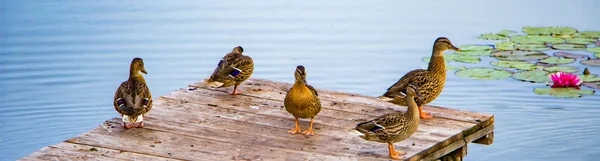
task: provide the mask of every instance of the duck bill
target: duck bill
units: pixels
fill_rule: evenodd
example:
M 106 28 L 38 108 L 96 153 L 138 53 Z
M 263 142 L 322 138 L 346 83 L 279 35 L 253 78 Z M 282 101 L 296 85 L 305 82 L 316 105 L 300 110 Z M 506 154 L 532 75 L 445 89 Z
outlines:
M 452 50 L 459 52 L 461 51 L 461 49 L 456 47 L 456 46 L 453 45 L 451 46 Z
M 147 71 L 143 68 L 139 71 L 145 74 L 147 74 Z

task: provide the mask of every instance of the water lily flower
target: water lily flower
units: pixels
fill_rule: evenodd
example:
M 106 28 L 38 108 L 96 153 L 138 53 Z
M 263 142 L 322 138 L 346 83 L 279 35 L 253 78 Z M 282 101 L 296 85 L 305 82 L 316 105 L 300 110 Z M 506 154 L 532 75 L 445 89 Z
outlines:
M 552 84 L 551 88 L 568 88 L 572 87 L 573 88 L 580 89 L 581 83 L 582 85 L 582 80 L 578 78 L 578 76 L 574 74 L 570 73 L 556 72 L 558 73 L 554 73 L 549 76 L 553 82 L 553 86 Z

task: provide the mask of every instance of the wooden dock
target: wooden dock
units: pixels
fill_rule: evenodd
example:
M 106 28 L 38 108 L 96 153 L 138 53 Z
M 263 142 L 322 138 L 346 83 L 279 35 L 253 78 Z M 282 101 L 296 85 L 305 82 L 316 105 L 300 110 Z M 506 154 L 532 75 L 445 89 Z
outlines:
M 45 147 L 20 160 L 389 160 L 387 144 L 369 142 L 349 133 L 348 129 L 354 128 L 356 123 L 395 111 L 406 111 L 406 107 L 396 105 L 367 96 L 318 89 L 323 109 L 315 118 L 315 136 L 291 135 L 286 132 L 294 127 L 294 118 L 283 108 L 283 99 L 292 84 L 259 79 L 250 79 L 240 86 L 243 91 L 242 95 L 231 96 L 227 94 L 232 88 L 218 89 L 209 88 L 204 82 L 198 82 L 155 99 L 153 109 L 146 115 L 144 128 L 136 128 L 125 130 L 120 127 L 121 118 L 114 118 L 106 121 L 102 125 L 87 132 L 58 144 Z M 397 150 L 407 151 L 406 160 L 461 160 L 467 153 L 467 144 L 472 142 L 490 145 L 493 141 L 494 116 L 490 115 L 425 105 L 424 110 L 429 112 L 436 118 L 429 120 L 421 120 L 418 130 L 410 139 L 394 144 Z M 308 120 L 301 120 L 300 129 L 308 128 Z

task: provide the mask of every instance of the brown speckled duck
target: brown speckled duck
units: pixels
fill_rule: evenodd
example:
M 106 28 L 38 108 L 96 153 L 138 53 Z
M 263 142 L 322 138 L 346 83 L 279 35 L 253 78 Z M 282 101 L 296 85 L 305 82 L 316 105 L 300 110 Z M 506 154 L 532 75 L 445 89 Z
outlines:
M 152 98 L 151 93 L 147 85 L 145 80 L 140 73 L 141 72 L 147 75 L 147 73 L 144 67 L 144 61 L 140 58 L 134 58 L 131 63 L 130 68 L 130 72 L 128 80 L 123 82 L 116 91 L 113 102 L 115 110 L 120 113 L 122 117 L 123 123 L 121 124 L 123 128 L 142 127 L 144 126 L 143 122 L 144 114 L 148 112 L 152 107 Z
M 382 95 L 379 99 L 389 101 L 395 104 L 406 106 L 405 97 L 400 97 L 400 92 L 405 90 L 407 87 L 409 82 L 414 83 L 419 89 L 424 98 L 423 100 L 416 100 L 416 103 L 419 107 L 420 117 L 424 119 L 431 119 L 432 117 L 429 113 L 422 111 L 422 106 L 435 100 L 441 93 L 446 80 L 446 70 L 444 62 L 443 53 L 446 50 L 460 51 L 460 49 L 454 46 L 450 41 L 450 40 L 444 37 L 439 37 L 434 42 L 432 55 L 427 69 L 418 69 L 410 71 L 398 80 L 398 81 L 386 90 L 388 91 Z
M 241 46 L 237 46 L 229 53 L 224 56 L 219 62 L 216 68 L 211 76 L 206 81 L 207 84 L 214 88 L 228 87 L 234 85 L 234 89 L 230 94 L 234 95 L 243 93 L 241 91 L 237 91 L 237 88 L 241 83 L 249 78 L 253 72 L 254 67 L 253 60 L 248 56 L 242 55 L 243 49 Z
M 317 91 L 311 86 L 307 84 L 306 79 L 307 73 L 306 75 L 305 67 L 301 65 L 296 67 L 295 75 L 295 83 L 288 92 L 285 98 L 284 103 L 286 110 L 295 117 L 295 128 L 288 131 L 288 133 L 295 134 L 300 133 L 301 131 L 298 125 L 298 118 L 310 118 L 310 126 L 308 130 L 302 132 L 305 136 L 314 135 L 313 127 L 314 116 L 320 112 L 321 108 L 321 104 L 318 95 Z
M 363 134 L 360 138 L 370 141 L 379 142 L 388 144 L 389 156 L 394 159 L 403 159 L 406 152 L 400 151 L 398 152 L 394 150 L 393 143 L 405 140 L 415 133 L 418 127 L 420 118 L 418 108 L 414 98 L 423 99 L 417 86 L 412 84 L 407 84 L 405 91 L 399 94 L 404 96 L 408 109 L 406 113 L 399 112 L 386 114 L 369 121 L 357 124 L 355 129 Z

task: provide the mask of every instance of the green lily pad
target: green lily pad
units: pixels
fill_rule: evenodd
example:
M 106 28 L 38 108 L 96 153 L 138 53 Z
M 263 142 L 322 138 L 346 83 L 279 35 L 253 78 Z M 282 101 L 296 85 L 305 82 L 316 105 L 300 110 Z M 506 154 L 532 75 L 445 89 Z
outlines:
M 597 58 L 600 58 L 600 53 L 596 53 L 594 56 Z
M 490 40 L 499 40 L 508 39 L 507 37 L 500 35 L 492 33 L 484 33 L 486 34 L 481 34 L 479 38 L 481 39 Z
M 522 30 L 523 32 L 528 34 L 529 35 L 571 35 L 577 33 L 577 30 L 573 28 L 567 27 L 524 27 Z
M 584 50 L 586 47 L 586 45 L 574 44 L 556 44 L 551 46 L 553 47 L 551 48 L 558 50 Z
M 540 62 L 548 64 L 567 64 L 571 63 L 575 61 L 575 59 L 562 57 L 550 57 L 540 60 Z
M 596 82 L 600 81 L 600 77 L 597 76 L 599 75 L 592 74 L 586 75 L 580 74 L 582 75 L 578 75 L 578 79 L 579 78 L 584 82 Z
M 568 38 L 570 39 L 566 39 L 566 43 L 571 44 L 577 44 L 584 45 L 593 44 L 597 42 L 598 41 L 597 39 L 585 38 Z
M 552 73 L 562 71 L 560 72 L 572 73 L 579 72 L 579 69 L 575 67 L 569 66 L 553 66 L 549 67 L 546 67 L 542 69 L 544 70 Z
M 456 52 L 457 55 L 462 56 L 489 56 L 492 51 L 459 51 L 461 52 Z
M 512 77 L 518 80 L 529 82 L 538 83 L 550 82 L 551 80 L 548 76 L 550 73 L 546 71 L 540 70 L 529 70 L 531 71 L 527 71 L 515 73 L 512 76 Z
M 565 42 L 565 40 L 561 38 L 558 38 L 550 36 L 534 36 L 530 35 L 524 36 L 526 35 L 522 35 L 520 36 L 515 36 L 510 38 L 510 40 L 516 43 L 521 44 L 548 44 L 546 43 L 553 44 L 560 44 Z
M 493 47 L 492 46 L 482 45 L 462 45 L 458 47 L 462 50 L 460 51 L 482 51 L 493 50 Z
M 595 93 L 595 91 L 593 90 L 585 90 L 587 89 L 580 90 L 573 88 L 535 88 L 533 92 L 539 95 L 550 95 L 555 97 L 566 98 L 579 98 L 583 96 L 584 95 L 591 95 Z
M 516 31 L 508 30 L 502 30 L 498 33 L 497 34 L 499 35 L 509 37 L 514 35 L 518 33 Z
M 519 51 L 518 51 L 494 51 L 489 55 L 496 58 L 500 60 L 518 60 L 525 61 L 538 60 L 550 57 L 550 56 L 544 53 L 540 52 Z
M 454 57 L 453 56 L 453 60 L 459 62 L 472 64 L 476 64 L 482 61 L 481 60 L 479 57 L 467 56 L 458 55 Z
M 455 75 L 462 78 L 470 78 L 480 80 L 496 80 L 509 78 L 509 77 L 513 74 L 507 71 L 491 68 L 484 68 L 478 67 L 476 68 L 468 68 L 456 71 Z
M 546 46 L 547 45 L 533 44 L 519 44 L 521 45 L 517 45 L 516 48 L 517 50 L 526 51 L 543 51 L 550 50 L 552 49 Z
M 513 68 L 519 70 L 529 70 L 537 68 L 537 67 L 535 64 L 523 61 L 511 61 L 499 60 L 501 61 L 491 62 L 490 63 L 491 65 L 504 68 Z
M 580 61 L 581 64 L 589 66 L 600 66 L 600 59 L 591 59 L 589 60 L 584 60 Z
M 593 48 L 587 48 L 586 50 L 590 52 L 600 53 L 600 47 L 597 47 Z
M 552 55 L 559 57 L 564 57 L 576 59 L 588 58 L 589 56 L 581 54 L 576 54 L 565 52 L 556 52 Z
M 600 37 L 600 31 L 582 31 L 584 32 L 580 32 L 573 34 L 573 37 L 582 38 L 588 38 L 599 39 Z
M 582 85 L 590 88 L 596 89 L 600 89 L 600 82 L 590 82 L 588 83 L 582 83 Z
M 506 42 L 502 42 L 497 44 L 494 45 L 496 45 L 496 49 L 499 50 L 507 51 L 508 50 L 513 50 L 517 49 L 515 47 L 515 43 L 510 41 Z

